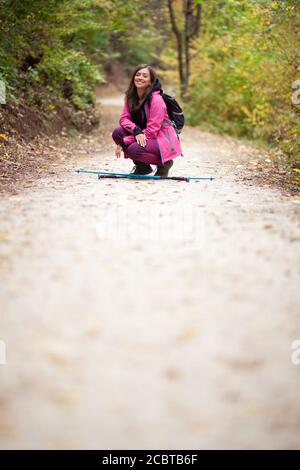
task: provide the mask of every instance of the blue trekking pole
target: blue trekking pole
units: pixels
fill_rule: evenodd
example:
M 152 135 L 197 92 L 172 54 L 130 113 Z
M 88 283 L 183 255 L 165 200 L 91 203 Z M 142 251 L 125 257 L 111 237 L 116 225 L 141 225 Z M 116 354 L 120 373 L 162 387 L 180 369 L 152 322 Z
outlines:
M 206 177 L 184 177 L 176 176 L 166 177 L 147 175 L 141 175 L 129 173 L 108 172 L 104 172 L 93 170 L 86 170 L 78 168 L 78 169 L 73 170 L 78 173 L 82 173 L 97 174 L 99 179 L 112 178 L 126 178 L 130 179 L 159 180 L 169 180 L 184 181 L 188 182 L 191 180 L 210 180 L 216 179 L 212 176 Z

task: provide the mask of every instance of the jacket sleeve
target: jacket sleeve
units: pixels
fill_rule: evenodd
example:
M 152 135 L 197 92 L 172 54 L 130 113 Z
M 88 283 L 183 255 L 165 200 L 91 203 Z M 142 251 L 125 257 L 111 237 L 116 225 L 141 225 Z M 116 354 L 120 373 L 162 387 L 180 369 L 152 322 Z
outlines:
M 156 95 L 152 97 L 150 105 L 150 110 L 149 114 L 147 118 L 147 126 L 144 131 L 143 131 L 147 138 L 152 139 L 156 138 L 159 131 L 162 126 L 164 119 L 166 111 L 166 106 L 164 101 L 161 95 Z
M 126 99 L 125 102 L 122 112 L 120 116 L 119 122 L 120 126 L 130 133 L 134 134 L 134 130 L 137 126 L 136 125 L 132 120 L 131 115 L 128 108 L 127 101 Z

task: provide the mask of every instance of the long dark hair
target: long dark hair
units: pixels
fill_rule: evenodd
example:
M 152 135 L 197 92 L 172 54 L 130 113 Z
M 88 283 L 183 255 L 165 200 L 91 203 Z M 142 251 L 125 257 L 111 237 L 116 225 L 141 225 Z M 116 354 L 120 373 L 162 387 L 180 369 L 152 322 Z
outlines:
M 152 87 L 155 82 L 157 78 L 156 73 L 152 67 L 146 64 L 139 64 L 135 69 L 131 78 L 128 89 L 125 93 L 127 100 L 129 111 L 133 114 L 137 113 L 140 110 L 149 94 L 151 91 Z M 146 90 L 143 100 L 139 103 L 139 99 L 134 81 L 135 76 L 139 70 L 144 69 L 142 68 L 147 68 L 150 73 L 151 82 L 149 86 Z

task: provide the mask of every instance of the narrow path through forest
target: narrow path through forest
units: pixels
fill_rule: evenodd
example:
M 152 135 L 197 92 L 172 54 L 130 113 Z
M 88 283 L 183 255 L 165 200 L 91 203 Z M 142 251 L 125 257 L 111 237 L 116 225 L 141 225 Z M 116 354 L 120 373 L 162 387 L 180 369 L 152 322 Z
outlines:
M 72 171 L 75 167 L 129 171 L 132 166 L 128 161 L 115 159 L 111 142 L 103 150 L 86 155 L 76 153 L 64 163 L 60 172 L 38 180 L 18 194 L 1 196 L 0 215 L 0 243 L 1 303 L 0 338 L 6 345 L 6 365 L 0 365 L 0 448 L 132 448 L 172 449 L 185 448 L 300 448 L 300 404 L 299 399 L 300 367 L 291 363 L 292 342 L 300 337 L 300 197 L 290 196 L 276 189 L 241 180 L 241 168 L 255 150 L 236 141 L 186 127 L 182 135 L 184 158 L 175 159 L 172 175 L 214 175 L 216 180 L 185 183 L 173 181 L 98 180 L 94 175 L 78 175 Z M 103 118 L 108 130 L 116 125 L 123 97 L 116 95 L 100 98 Z

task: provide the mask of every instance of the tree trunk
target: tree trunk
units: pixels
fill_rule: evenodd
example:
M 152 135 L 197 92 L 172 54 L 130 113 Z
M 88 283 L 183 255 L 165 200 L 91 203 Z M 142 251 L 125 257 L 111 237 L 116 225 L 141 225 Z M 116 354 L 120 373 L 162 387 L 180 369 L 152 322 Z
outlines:
M 178 68 L 180 81 L 181 91 L 181 96 L 183 92 L 184 76 L 183 52 L 183 41 L 182 34 L 179 30 L 176 23 L 175 15 L 173 7 L 173 0 L 168 0 L 168 6 L 171 24 L 172 25 L 172 29 L 175 35 L 177 41 L 178 53 Z
M 195 5 L 193 0 L 183 0 L 184 28 L 184 32 L 181 32 L 177 26 L 175 14 L 173 6 L 173 0 L 167 0 L 171 25 L 177 41 L 178 51 L 178 65 L 180 84 L 180 90 L 182 99 L 185 100 L 188 98 L 188 93 L 190 74 L 190 61 L 191 43 L 192 39 L 198 37 L 200 33 L 201 15 L 201 5 Z

